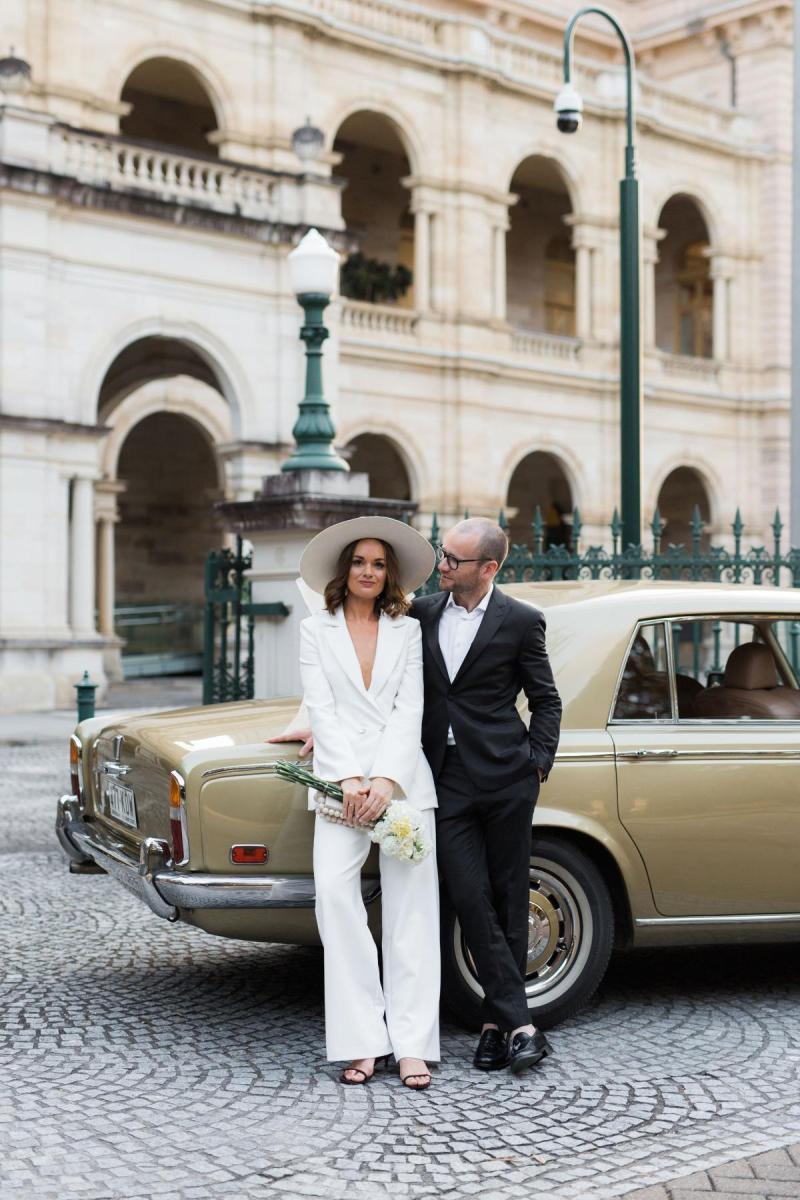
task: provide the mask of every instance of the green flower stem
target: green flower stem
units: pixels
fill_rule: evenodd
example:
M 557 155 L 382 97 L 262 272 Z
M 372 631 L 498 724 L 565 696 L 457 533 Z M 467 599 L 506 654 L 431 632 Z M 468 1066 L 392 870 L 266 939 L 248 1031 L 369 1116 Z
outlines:
M 343 797 L 342 788 L 336 783 L 319 779 L 312 773 L 299 765 L 299 763 L 280 760 L 275 765 L 276 774 L 283 779 L 296 783 L 304 787 L 318 791 L 331 798 L 341 801 Z

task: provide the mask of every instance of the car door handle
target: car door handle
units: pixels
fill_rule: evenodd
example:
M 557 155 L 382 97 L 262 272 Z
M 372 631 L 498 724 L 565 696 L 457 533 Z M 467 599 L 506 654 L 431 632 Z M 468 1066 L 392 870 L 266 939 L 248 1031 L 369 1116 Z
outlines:
M 677 749 L 649 750 L 651 749 L 638 749 L 634 751 L 619 753 L 619 758 L 637 761 L 647 759 L 669 759 L 677 757 L 678 753 Z

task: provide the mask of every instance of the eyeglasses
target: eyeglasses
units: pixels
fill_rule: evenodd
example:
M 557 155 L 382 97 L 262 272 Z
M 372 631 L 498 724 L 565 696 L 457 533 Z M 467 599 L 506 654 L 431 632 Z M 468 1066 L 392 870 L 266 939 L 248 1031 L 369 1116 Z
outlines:
M 438 545 L 435 549 L 437 564 L 446 559 L 449 569 L 454 571 L 458 569 L 461 564 L 494 561 L 486 558 L 466 558 L 460 559 L 454 555 L 445 551 L 443 545 Z

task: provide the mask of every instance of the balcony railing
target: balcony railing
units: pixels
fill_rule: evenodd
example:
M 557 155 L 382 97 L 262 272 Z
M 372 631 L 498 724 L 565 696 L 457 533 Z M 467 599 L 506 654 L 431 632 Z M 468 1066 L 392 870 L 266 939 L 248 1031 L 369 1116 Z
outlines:
M 414 335 L 418 317 L 415 311 L 382 304 L 376 304 L 343 298 L 341 304 L 341 325 L 343 332 L 356 331 L 407 337 Z
M 480 20 L 443 12 L 406 0 L 401 4 L 387 0 L 302 0 L 292 0 L 287 6 L 338 27 L 353 30 L 383 43 L 395 42 L 413 46 L 416 52 L 451 63 L 472 64 L 505 77 L 554 92 L 562 85 L 563 69 L 561 49 L 536 45 L 531 39 Z M 731 108 L 697 99 L 673 87 L 640 76 L 638 81 L 640 117 L 698 136 L 737 142 L 756 140 L 757 131 L 749 119 Z M 619 67 L 581 58 L 576 63 L 584 100 L 624 112 L 625 100 L 624 72 Z M 566 24 L 567 10 L 562 15 Z
M 578 359 L 580 344 L 579 340 L 574 338 L 534 331 L 514 330 L 512 337 L 512 349 L 516 352 L 526 356 L 553 359 L 576 363 Z
M 716 381 L 719 373 L 720 365 L 719 361 L 711 358 L 677 354 L 659 351 L 658 355 L 664 375 L 690 377 L 712 383 Z
M 172 150 L 148 146 L 107 135 L 89 133 L 58 126 L 53 131 L 52 165 L 56 172 L 86 184 L 122 191 L 143 193 L 170 203 L 181 203 L 204 207 L 216 212 L 236 214 L 264 221 L 275 216 L 275 180 L 268 173 Z

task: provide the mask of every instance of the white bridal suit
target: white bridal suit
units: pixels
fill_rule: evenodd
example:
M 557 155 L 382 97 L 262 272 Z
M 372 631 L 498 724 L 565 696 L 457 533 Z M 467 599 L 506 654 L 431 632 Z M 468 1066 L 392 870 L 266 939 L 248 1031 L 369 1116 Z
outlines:
M 440 983 L 438 889 L 435 848 L 421 864 L 395 860 L 381 852 L 383 990 L 380 981 L 377 950 L 368 926 L 360 885 L 360 872 L 372 844 L 365 830 L 337 824 L 318 816 L 315 824 L 314 863 L 317 920 L 324 948 L 327 1057 L 331 1062 L 385 1055 L 439 1060 L 438 1010 Z M 341 608 L 332 615 L 324 610 L 301 622 L 301 677 L 314 740 L 314 773 L 332 782 L 353 777 L 385 777 L 396 781 L 395 797 L 405 799 L 422 814 L 427 835 L 434 847 L 436 794 L 430 769 L 421 748 L 423 686 L 420 624 L 413 618 L 380 616 L 371 687 L 366 690 L 356 652 Z

